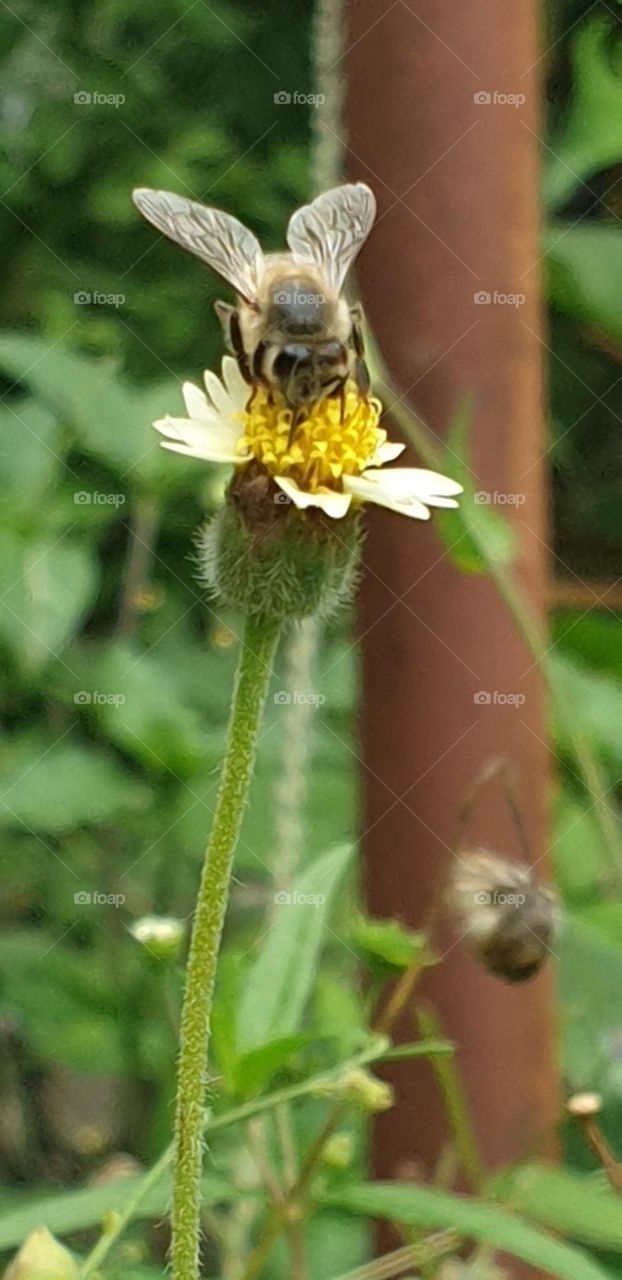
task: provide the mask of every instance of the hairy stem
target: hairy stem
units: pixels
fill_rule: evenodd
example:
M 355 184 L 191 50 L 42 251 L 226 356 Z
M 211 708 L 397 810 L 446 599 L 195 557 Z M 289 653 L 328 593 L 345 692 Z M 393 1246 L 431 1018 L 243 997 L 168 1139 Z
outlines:
M 264 618 L 247 621 L 230 722 L 228 743 L 210 840 L 208 845 L 196 907 L 186 975 L 186 984 L 182 1017 L 176 1112 L 173 1198 L 172 1272 L 174 1280 L 198 1280 L 200 1232 L 200 1180 L 202 1164 L 206 1074 L 211 1012 L 218 954 L 228 899 L 232 865 L 252 774 L 258 728 L 280 626 Z

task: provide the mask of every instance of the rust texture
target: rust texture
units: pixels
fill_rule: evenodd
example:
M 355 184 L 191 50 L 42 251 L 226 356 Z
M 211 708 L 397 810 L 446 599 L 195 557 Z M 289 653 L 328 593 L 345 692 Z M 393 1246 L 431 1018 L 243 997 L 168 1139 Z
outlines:
M 360 264 L 359 278 L 367 313 L 397 383 L 441 439 L 464 394 L 473 396 L 473 466 L 482 492 L 521 496 L 501 508 L 520 538 L 520 579 L 537 614 L 544 616 L 548 559 L 546 515 L 546 439 L 542 398 L 543 345 L 538 207 L 539 58 L 535 0 L 500 6 L 497 0 L 398 0 L 394 4 L 357 0 L 348 10 L 348 173 L 372 184 L 379 201 L 379 222 Z M 542 683 L 516 627 L 492 585 L 481 577 L 460 575 L 448 561 L 434 528 L 383 511 L 372 515 L 360 616 L 363 651 L 362 773 L 365 785 L 364 846 L 368 899 L 372 913 L 422 924 L 452 860 L 449 845 L 459 803 L 480 767 L 495 754 L 509 757 L 517 777 L 530 842 L 546 879 L 550 766 Z M 487 1164 L 495 1167 L 548 1146 L 557 1113 L 551 966 L 524 987 L 510 987 L 491 977 L 446 933 L 447 956 L 425 985 L 448 1034 L 456 1041 L 470 1107 Z M 400 1103 L 377 1123 L 374 1168 L 380 1177 L 431 1175 L 448 1136 L 436 1088 L 427 1065 L 398 1064 L 392 1072 Z M 493 786 L 482 793 L 469 828 L 471 840 L 520 857 L 519 845 L 500 788 Z M 521 694 L 522 705 L 495 702 L 495 695 Z M 498 298 L 509 294 L 525 295 L 517 306 Z M 403 1036 L 413 1037 L 412 1020 L 404 1019 Z M 498 297 L 487 303 L 474 300 L 482 292 Z M 517 106 L 497 95 L 524 96 Z M 492 698 L 478 703 L 479 690 Z

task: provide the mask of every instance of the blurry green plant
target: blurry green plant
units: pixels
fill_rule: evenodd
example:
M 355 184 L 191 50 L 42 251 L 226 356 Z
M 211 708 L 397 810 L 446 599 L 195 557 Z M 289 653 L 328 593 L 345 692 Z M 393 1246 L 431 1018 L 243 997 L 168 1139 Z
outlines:
M 0 1250 L 13 1253 L 41 1223 L 69 1241 L 85 1275 L 150 1280 L 160 1275 L 167 1241 L 156 1229 L 170 1202 L 167 1170 L 180 972 L 155 966 L 125 926 L 145 914 L 188 915 L 214 797 L 238 642 L 234 617 L 218 615 L 197 589 L 189 550 L 195 530 L 220 502 L 222 476 L 182 463 L 169 467 L 144 425 L 171 405 L 173 380 L 212 362 L 220 340 L 210 312 L 218 286 L 191 261 L 148 237 L 127 199 L 133 184 L 171 187 L 234 209 L 271 245 L 293 204 L 308 193 L 308 121 L 303 111 L 274 112 L 275 90 L 310 87 L 309 5 L 299 6 L 297 43 L 275 40 L 292 15 L 285 0 L 260 13 L 251 2 L 120 8 L 101 1 L 93 7 L 0 13 L 4 52 L 0 174 L 6 238 L 2 322 L 15 328 L 0 335 L 1 451 L 0 674 L 4 711 L 0 758 L 0 820 L 5 851 L 0 946 L 0 1104 L 12 1123 L 1 1130 Z M 285 1170 L 292 1140 L 306 1154 L 331 1113 L 325 1090 L 344 1072 L 388 1059 L 396 1050 L 369 1029 L 372 1012 L 350 983 L 353 956 L 330 933 L 341 934 L 369 969 L 375 996 L 420 958 L 420 937 L 355 915 L 352 872 L 320 911 L 273 915 L 268 865 L 275 837 L 271 790 L 279 765 L 279 705 L 271 704 L 262 744 L 252 814 L 239 848 L 231 934 L 220 975 L 214 1027 L 208 1171 L 203 1178 L 207 1273 L 224 1275 L 274 1213 L 265 1167 L 253 1161 L 248 1125 L 260 1121 L 259 1146 Z M 546 141 L 546 273 L 551 302 L 552 418 L 556 544 L 562 572 L 614 580 L 622 536 L 619 363 L 622 328 L 622 257 L 618 234 L 622 109 L 620 39 L 608 6 L 558 0 L 551 38 L 552 123 Z M 362 1185 L 364 1146 L 361 1120 L 349 1111 L 339 1124 L 355 1155 L 345 1166 L 318 1161 L 310 1184 L 304 1248 L 313 1279 L 374 1280 L 382 1274 L 367 1263 L 361 1214 L 395 1221 L 415 1259 L 435 1244 L 439 1257 L 453 1255 L 463 1241 L 513 1254 L 545 1273 L 587 1280 L 622 1275 L 621 1209 L 573 1133 L 567 1135 L 570 1169 L 554 1171 L 531 1163 L 483 1186 L 478 1200 L 412 1185 Z M 598 1087 L 604 1095 L 604 1128 L 615 1150 L 622 1151 L 621 913 L 590 788 L 577 773 L 575 733 L 558 717 L 555 731 L 562 778 L 553 855 L 568 922 L 560 946 L 565 1071 L 570 1088 Z M 622 653 L 619 611 L 563 609 L 554 616 L 557 676 L 594 764 L 618 842 Z M 326 696 L 307 803 L 314 816 L 306 856 L 319 860 L 354 829 L 354 784 L 349 739 L 356 672 L 343 631 L 335 629 L 323 646 L 318 687 Z M 505 522 L 469 503 L 473 528 L 460 527 L 460 568 L 510 570 L 515 547 Z M 420 1041 L 400 1051 L 447 1062 L 448 1045 Z M 126 95 L 120 108 L 73 101 L 79 91 Z M 289 1257 L 279 1241 L 270 1257 L 271 1275 L 291 1275 Z M 106 1157 L 121 1148 L 135 1159 L 122 1179 Z M 118 907 L 73 899 L 93 892 L 126 899 Z M 466 440 L 466 411 L 449 442 L 455 454 Z M 73 302 L 81 293 L 115 296 L 117 302 Z M 86 1082 L 95 1105 L 70 1105 Z M 455 516 L 443 530 L 449 549 L 456 540 Z

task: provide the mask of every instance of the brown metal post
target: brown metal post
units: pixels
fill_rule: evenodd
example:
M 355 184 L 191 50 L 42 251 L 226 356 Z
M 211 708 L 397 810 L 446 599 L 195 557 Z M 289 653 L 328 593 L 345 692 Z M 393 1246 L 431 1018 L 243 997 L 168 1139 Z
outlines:
M 539 64 L 535 0 L 500 5 L 498 0 L 353 0 L 347 38 L 349 174 L 369 181 L 378 195 L 380 220 L 361 262 L 360 279 L 367 313 L 396 381 L 440 438 L 464 394 L 473 395 L 473 462 L 481 490 L 496 496 L 521 539 L 520 577 L 537 615 L 544 616 L 547 552 L 544 492 L 546 443 L 543 417 L 538 204 Z M 365 787 L 364 846 L 371 913 L 422 923 L 448 867 L 450 837 L 460 799 L 482 765 L 494 755 L 507 755 L 517 776 L 529 838 L 539 859 L 550 844 L 546 813 L 549 770 L 542 683 L 515 624 L 489 581 L 461 575 L 448 563 L 434 529 L 386 512 L 373 516 L 361 613 L 364 678 L 362 745 Z M 468 1098 L 486 1160 L 492 1167 L 531 1153 L 550 1138 L 557 1108 L 550 968 L 526 987 L 511 988 L 484 973 L 461 944 L 450 950 L 426 988 L 449 1034 L 456 1042 Z M 392 1178 L 411 1168 L 430 1175 L 446 1138 L 446 1124 L 429 1068 L 402 1063 L 392 1072 L 400 1103 L 378 1123 L 374 1161 L 377 1175 Z M 471 838 L 518 857 L 516 837 L 499 789 L 492 786 L 481 795 L 470 829 Z M 523 695 L 522 706 L 500 701 L 507 694 Z

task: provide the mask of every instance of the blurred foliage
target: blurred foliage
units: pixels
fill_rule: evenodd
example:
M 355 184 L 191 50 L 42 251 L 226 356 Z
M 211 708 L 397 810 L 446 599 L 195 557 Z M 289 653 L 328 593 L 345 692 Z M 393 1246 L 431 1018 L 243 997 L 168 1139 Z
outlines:
M 42 1221 L 85 1254 L 106 1211 L 121 1212 L 169 1138 L 181 971 L 157 963 L 129 932 L 130 921 L 149 913 L 188 918 L 214 801 L 238 646 L 238 620 L 215 609 L 197 587 L 192 548 L 195 532 L 221 501 L 223 473 L 162 454 L 146 424 L 177 402 L 179 378 L 215 361 L 222 344 L 211 306 L 221 289 L 209 273 L 146 228 L 129 202 L 132 185 L 164 186 L 233 210 L 275 248 L 291 206 L 309 194 L 309 107 L 275 102 L 274 93 L 311 93 L 310 2 L 297 5 L 295 39 L 280 38 L 292 15 L 288 0 L 260 9 L 249 0 L 142 5 L 60 3 L 48 10 L 25 2 L 1 9 L 0 189 L 5 233 L 0 311 L 0 684 L 4 714 L 0 742 L 0 823 L 4 852 L 0 944 L 0 1195 L 0 1251 L 13 1250 Z M 275 842 L 274 784 L 281 768 L 283 705 L 270 699 L 249 815 L 245 821 L 214 1020 L 212 1098 L 215 1123 L 204 1187 L 208 1227 L 207 1274 L 219 1274 L 216 1242 L 231 1250 L 230 1223 L 244 1244 L 258 1190 L 229 1114 L 285 1089 L 304 1099 L 292 1113 L 296 1143 L 307 1146 L 326 1110 L 311 1084 L 370 1051 L 371 1000 L 351 978 L 357 958 L 368 968 L 373 992 L 421 956 L 421 938 L 391 921 L 369 923 L 356 913 L 350 842 L 355 828 L 354 724 L 356 669 L 345 622 L 326 637 L 313 692 L 326 698 L 317 716 L 308 800 L 308 865 L 299 869 L 298 892 L 313 893 L 322 870 L 321 905 L 280 914 L 269 869 Z M 548 127 L 545 156 L 546 272 L 550 301 L 551 444 L 557 571 L 568 587 L 586 579 L 601 608 L 584 596 L 555 610 L 556 669 L 595 761 L 617 827 L 622 756 L 622 661 L 620 595 L 613 592 L 622 546 L 622 244 L 619 227 L 622 168 L 622 54 L 616 4 L 552 0 L 547 8 Z M 622 1275 L 620 1216 L 575 1131 L 566 1134 L 571 1170 L 552 1175 L 530 1165 L 488 1190 L 496 1205 L 462 1201 L 406 1185 L 361 1188 L 364 1145 L 361 1124 L 349 1118 L 353 1167 L 323 1173 L 321 1208 L 306 1232 L 310 1274 L 318 1280 L 349 1271 L 365 1256 L 361 1211 L 421 1227 L 450 1225 L 467 1239 L 509 1250 L 560 1276 Z M 591 797 L 576 777 L 568 728 L 556 728 L 561 775 L 553 856 L 567 919 L 560 949 L 565 1074 L 569 1089 L 600 1088 L 604 1097 L 603 1128 L 617 1153 L 622 1152 L 621 875 L 605 857 Z M 167 1177 L 149 1190 L 106 1264 L 105 1277 L 150 1280 L 163 1273 Z M 500 565 L 514 555 L 506 523 L 471 503 L 478 534 Z M 475 538 L 465 538 L 460 568 L 482 571 Z M 450 441 L 455 456 L 465 451 L 463 418 Z M 287 1255 L 276 1251 L 273 1276 L 288 1275 Z M 455 542 L 455 516 L 447 512 L 447 542 Z

